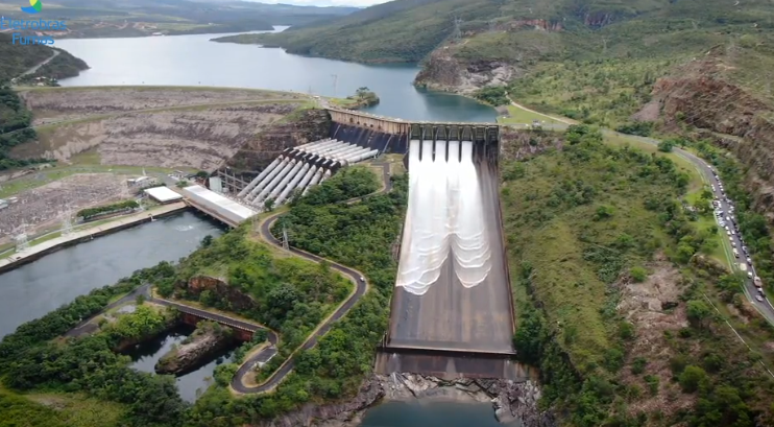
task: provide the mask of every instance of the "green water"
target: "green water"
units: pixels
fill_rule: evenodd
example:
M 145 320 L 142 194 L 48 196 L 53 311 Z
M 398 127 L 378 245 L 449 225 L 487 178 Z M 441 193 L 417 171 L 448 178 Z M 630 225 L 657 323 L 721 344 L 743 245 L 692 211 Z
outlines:
M 491 404 L 442 403 L 394 402 L 389 402 L 368 410 L 360 427 L 503 427 L 494 417 L 494 411 Z

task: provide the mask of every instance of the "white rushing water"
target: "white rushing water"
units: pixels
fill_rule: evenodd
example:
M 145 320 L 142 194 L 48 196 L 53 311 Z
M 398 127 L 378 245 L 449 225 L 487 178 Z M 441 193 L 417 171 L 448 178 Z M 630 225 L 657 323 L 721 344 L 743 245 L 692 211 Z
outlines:
M 424 295 L 438 279 L 445 261 L 451 256 L 456 276 L 464 287 L 472 287 L 483 282 L 491 268 L 489 241 L 484 216 L 483 199 L 476 169 L 472 156 L 473 144 L 469 141 L 435 142 L 435 158 L 433 158 L 433 141 L 410 141 L 409 154 L 409 203 L 401 249 L 401 256 L 396 286 L 403 287 L 412 294 Z

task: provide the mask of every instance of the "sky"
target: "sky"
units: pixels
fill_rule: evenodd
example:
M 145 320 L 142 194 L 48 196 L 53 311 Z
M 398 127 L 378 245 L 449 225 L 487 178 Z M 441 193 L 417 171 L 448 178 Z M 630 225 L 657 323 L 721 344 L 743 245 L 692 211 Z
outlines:
M 345 6 L 366 7 L 386 2 L 391 0 L 251 0 L 254 1 L 258 1 L 264 3 L 278 3 L 313 6 Z

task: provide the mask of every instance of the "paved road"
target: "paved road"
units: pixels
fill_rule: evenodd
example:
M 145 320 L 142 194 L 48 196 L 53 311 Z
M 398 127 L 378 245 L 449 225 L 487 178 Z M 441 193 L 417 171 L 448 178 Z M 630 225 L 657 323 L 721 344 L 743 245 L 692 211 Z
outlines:
M 513 337 L 511 305 L 512 297 L 506 271 L 499 215 L 498 192 L 498 174 L 485 161 L 477 164 L 484 205 L 484 220 L 489 238 L 492 266 L 484 282 L 471 288 L 463 287 L 454 271 L 454 264 L 450 256 L 443 265 L 440 276 L 424 295 L 414 295 L 402 288 L 395 288 L 390 317 L 390 347 L 403 348 L 510 354 L 514 351 L 512 341 Z M 405 253 L 400 256 L 412 256 Z
M 61 52 L 57 50 L 54 50 L 53 54 L 47 59 L 36 65 L 18 76 L 16 77 L 18 78 L 22 77 L 26 75 L 32 74 L 58 56 Z
M 359 280 L 366 275 L 356 270 L 330 260 L 326 260 L 329 264 L 331 269 L 335 270 L 349 278 L 355 285 L 355 291 L 339 306 L 335 312 L 318 327 L 301 346 L 300 350 L 308 350 L 316 346 L 318 340 L 330 330 L 334 323 L 344 317 L 366 292 L 368 288 L 367 282 Z M 231 387 L 239 393 L 260 393 L 272 391 L 294 368 L 294 355 L 290 358 L 265 382 L 256 386 L 245 386 L 243 379 L 253 368 L 256 364 L 266 358 L 263 351 L 243 361 L 231 383 Z M 286 213 L 278 213 L 264 220 L 260 229 L 261 236 L 271 244 L 282 248 L 282 243 L 271 234 L 271 227 L 277 219 Z M 392 190 L 389 171 L 389 164 L 380 163 L 373 165 L 382 166 L 385 188 L 373 194 L 379 194 Z M 315 262 L 322 262 L 324 258 L 291 247 L 289 251 L 294 255 Z M 348 201 L 352 202 L 361 198 Z
M 142 294 L 147 295 L 150 288 L 150 284 L 146 284 L 139 287 L 120 299 L 108 305 L 100 312 L 78 324 L 76 327 L 65 333 L 65 337 L 75 337 L 96 331 L 99 327 L 95 324 L 90 322 L 98 316 L 107 311 L 114 308 L 128 303 L 135 300 L 138 295 Z
M 687 151 L 679 148 L 673 148 L 673 152 L 694 165 L 706 184 L 715 187 L 714 196 L 720 201 L 724 216 L 728 216 L 729 208 L 729 202 L 720 190 L 721 181 L 713 169 L 706 161 Z M 743 290 L 748 300 L 763 317 L 767 320 L 769 324 L 774 325 L 774 306 L 768 298 L 764 296 L 763 301 L 758 301 L 755 295 L 760 295 L 751 278 L 746 278 Z M 735 245 L 741 256 L 735 259 L 734 254 L 729 254 L 729 261 L 738 263 L 745 262 L 746 255 L 740 249 L 744 246 L 735 223 L 727 224 L 732 232 L 732 236 L 724 235 Z M 604 134 L 634 139 L 657 146 L 661 141 L 656 139 L 623 134 L 607 129 L 603 129 Z M 544 128 L 549 129 L 564 130 L 568 126 L 564 124 L 543 124 Z M 754 266 L 748 262 L 747 269 L 755 274 Z M 722 229 L 721 233 L 725 233 L 725 229 Z

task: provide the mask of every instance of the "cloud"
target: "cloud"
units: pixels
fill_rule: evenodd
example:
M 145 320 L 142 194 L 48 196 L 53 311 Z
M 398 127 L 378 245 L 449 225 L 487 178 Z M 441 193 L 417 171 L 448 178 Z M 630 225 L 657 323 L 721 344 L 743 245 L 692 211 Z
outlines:
M 345 6 L 366 7 L 381 3 L 385 3 L 391 0 L 260 0 L 260 2 L 273 4 L 278 3 L 291 4 L 309 6 Z M 247 0 L 251 2 L 256 0 Z

